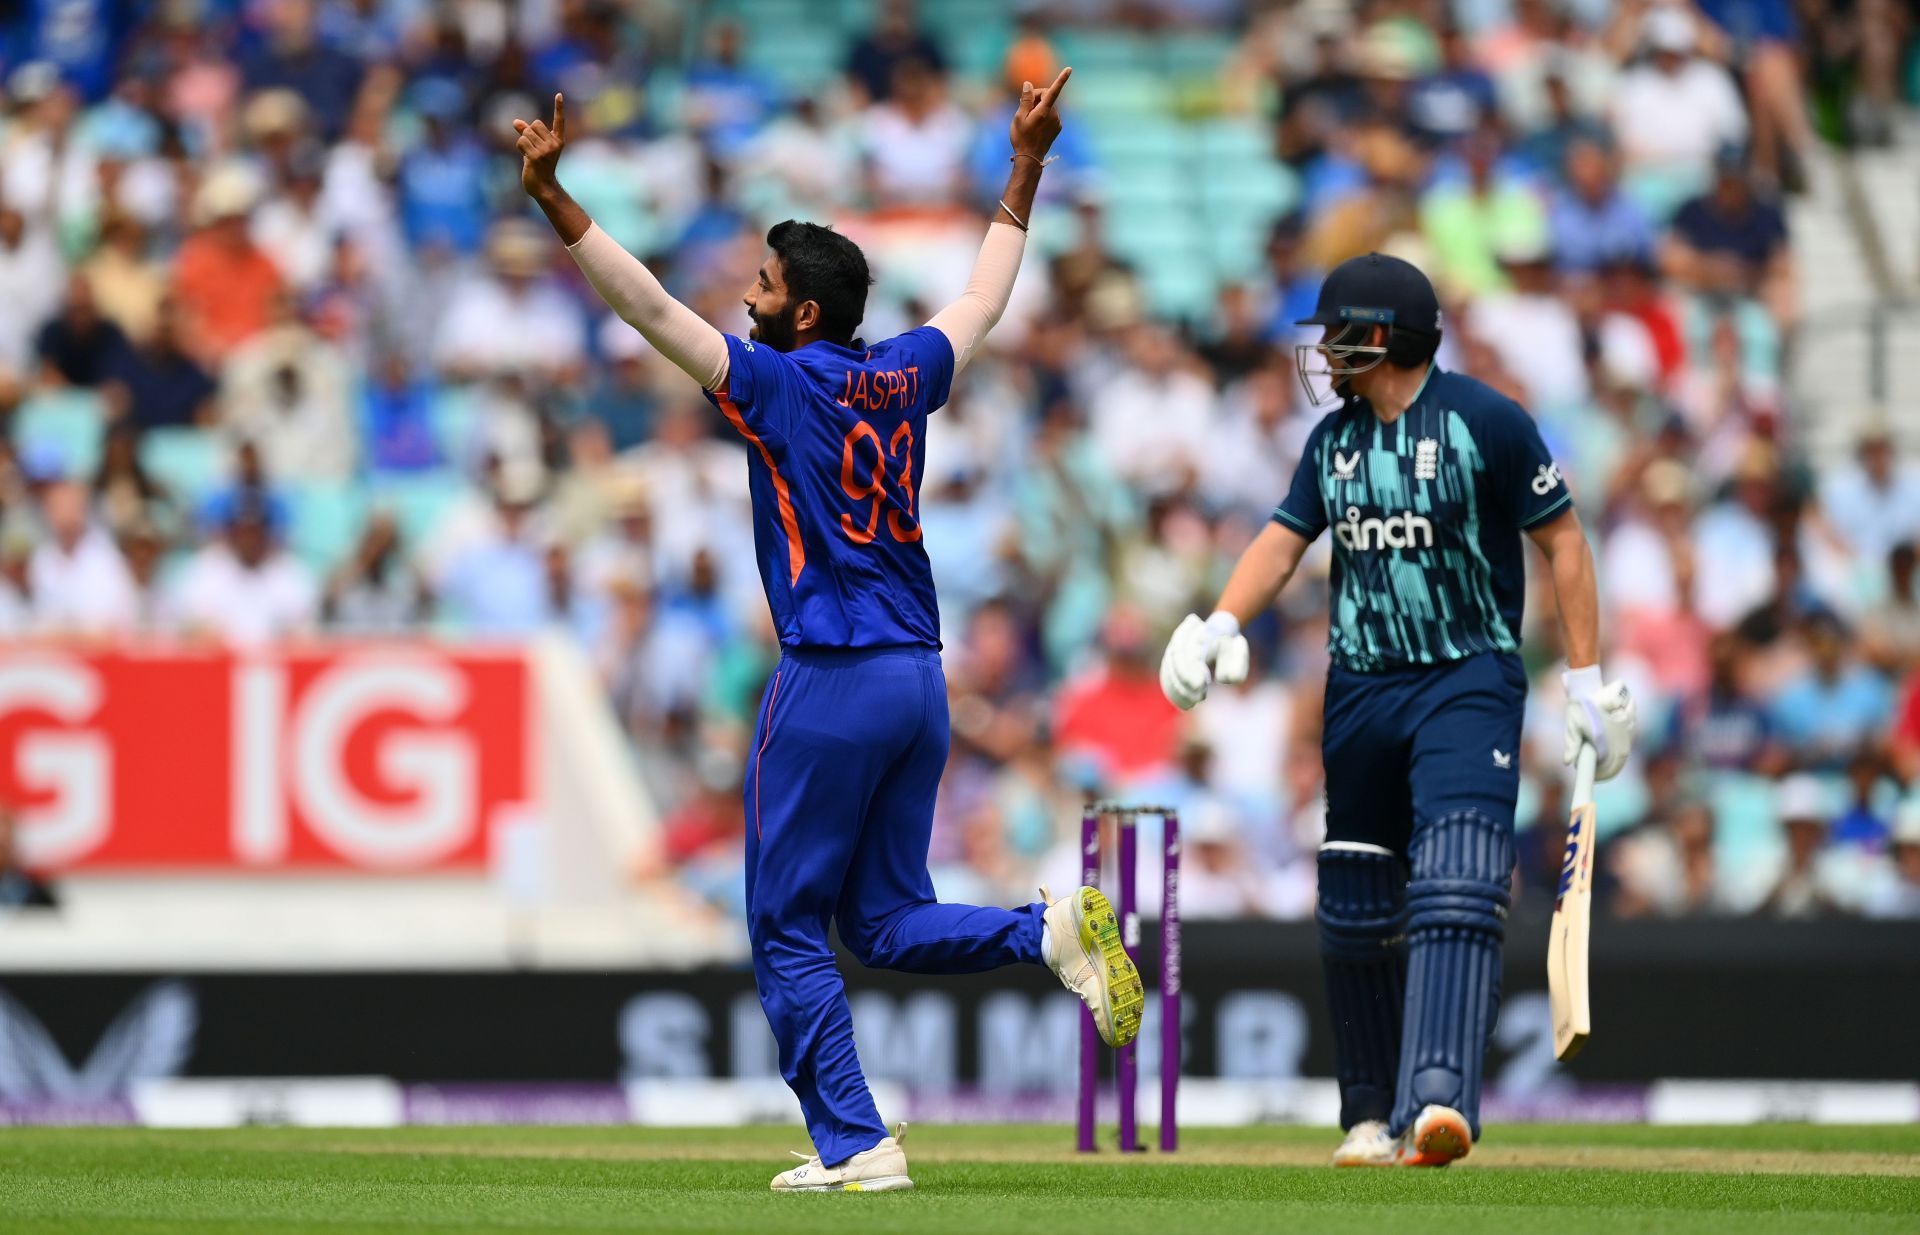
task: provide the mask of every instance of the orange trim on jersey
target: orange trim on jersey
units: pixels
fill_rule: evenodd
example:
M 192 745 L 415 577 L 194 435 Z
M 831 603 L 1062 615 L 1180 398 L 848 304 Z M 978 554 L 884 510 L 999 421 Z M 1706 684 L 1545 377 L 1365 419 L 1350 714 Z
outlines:
M 773 711 L 776 704 L 782 671 L 777 671 L 772 683 L 764 724 L 762 742 L 755 760 L 754 799 L 756 838 L 762 838 L 761 818 L 760 773 L 767 744 L 770 739 L 774 718 Z
M 730 399 L 724 387 L 713 394 L 719 408 L 736 430 L 755 447 L 770 473 L 781 521 L 789 549 L 790 567 L 790 585 L 796 585 L 805 566 L 804 545 L 788 483 L 780 473 L 768 447 L 748 426 L 739 410 Z

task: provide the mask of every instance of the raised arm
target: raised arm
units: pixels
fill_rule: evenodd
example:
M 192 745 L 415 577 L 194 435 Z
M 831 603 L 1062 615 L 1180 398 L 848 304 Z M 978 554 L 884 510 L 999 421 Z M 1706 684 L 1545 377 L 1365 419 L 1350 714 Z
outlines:
M 1023 85 L 1020 102 L 1011 126 L 1012 170 L 967 286 L 959 298 L 935 314 L 928 324 L 945 334 L 954 349 L 956 374 L 965 366 L 974 350 L 1001 317 L 1008 305 L 1023 254 L 1032 207 L 1047 153 L 1062 127 L 1057 110 L 1058 98 L 1073 70 L 1064 68 L 1052 84 L 1038 93 L 1030 82 Z
M 724 336 L 690 309 L 672 298 L 649 269 L 598 227 L 557 181 L 557 164 L 565 143 L 564 95 L 555 94 L 552 128 L 541 121 L 514 120 L 518 149 L 523 156 L 522 187 L 539 206 L 581 270 L 608 306 L 644 336 L 658 351 L 708 390 L 721 390 L 728 378 L 728 354 Z

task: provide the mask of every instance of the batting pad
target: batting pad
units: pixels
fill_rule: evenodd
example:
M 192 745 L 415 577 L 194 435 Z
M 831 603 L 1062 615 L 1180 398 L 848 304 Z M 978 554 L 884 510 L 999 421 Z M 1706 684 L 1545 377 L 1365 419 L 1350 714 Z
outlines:
M 1404 1036 L 1392 1129 L 1398 1135 L 1431 1103 L 1451 1107 L 1465 1116 L 1475 1137 L 1479 1136 L 1478 1109 L 1484 1054 L 1499 1008 L 1501 954 L 1510 899 L 1513 841 L 1511 829 L 1478 809 L 1450 812 L 1415 830 L 1410 849 L 1412 879 L 1408 891 L 1408 967 Z
M 1394 1105 L 1394 1083 L 1401 1051 L 1401 1026 L 1407 967 L 1405 942 L 1407 882 L 1405 865 L 1397 855 L 1377 846 L 1335 842 L 1321 848 L 1318 860 L 1318 906 L 1316 911 L 1330 1013 L 1333 1021 L 1343 1130 L 1367 1120 L 1387 1120 Z

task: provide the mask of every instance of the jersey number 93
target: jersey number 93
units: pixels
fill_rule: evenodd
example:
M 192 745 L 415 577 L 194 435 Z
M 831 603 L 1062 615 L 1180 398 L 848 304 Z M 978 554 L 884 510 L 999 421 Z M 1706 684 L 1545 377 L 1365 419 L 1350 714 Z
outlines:
M 920 540 L 922 533 L 917 521 L 916 500 L 912 476 L 914 439 L 909 423 L 900 423 L 883 453 L 880 433 L 868 421 L 858 421 L 844 439 L 841 484 L 844 492 L 856 502 L 870 502 L 863 527 L 849 512 L 840 514 L 840 527 L 853 544 L 869 545 L 878 534 L 884 500 L 889 496 L 886 489 L 889 458 L 897 460 L 897 478 L 900 494 L 896 509 L 886 511 L 887 529 L 895 541 L 905 544 Z M 863 438 L 872 442 L 872 467 L 862 469 L 859 445 Z M 863 480 L 859 475 L 861 469 L 867 472 Z

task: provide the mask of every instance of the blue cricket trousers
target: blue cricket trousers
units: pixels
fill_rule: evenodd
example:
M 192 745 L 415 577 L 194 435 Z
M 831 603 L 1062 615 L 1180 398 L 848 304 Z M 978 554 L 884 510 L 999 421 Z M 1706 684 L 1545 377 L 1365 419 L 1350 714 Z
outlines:
M 974 973 L 1019 962 L 1040 963 L 1043 904 L 1011 909 L 936 903 L 927 863 L 936 792 L 948 754 L 950 734 L 945 679 L 938 653 L 928 648 L 787 651 L 765 692 L 746 772 L 746 901 L 755 975 L 761 1002 L 778 1043 L 781 1072 L 799 1099 L 816 1151 L 829 1167 L 880 1142 L 887 1134 L 860 1069 L 845 988 L 829 944 L 829 922 L 836 923 L 844 946 L 866 966 L 922 973 Z

